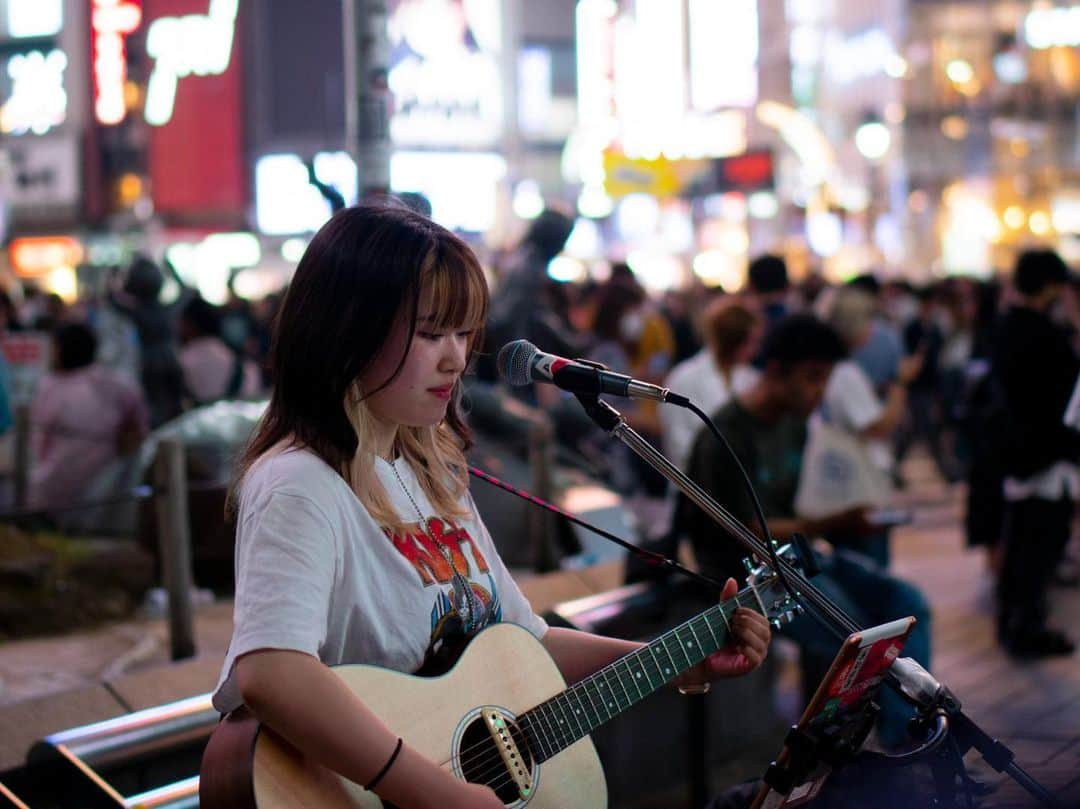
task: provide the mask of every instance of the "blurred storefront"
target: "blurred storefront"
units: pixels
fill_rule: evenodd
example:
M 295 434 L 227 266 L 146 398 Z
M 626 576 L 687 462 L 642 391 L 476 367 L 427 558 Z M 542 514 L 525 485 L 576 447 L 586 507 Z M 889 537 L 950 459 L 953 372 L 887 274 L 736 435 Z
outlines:
M 74 285 L 73 249 L 81 253 L 81 245 L 71 238 L 82 217 L 86 187 L 84 150 L 89 101 L 81 67 L 87 60 L 87 39 L 83 34 L 86 17 L 85 4 L 66 0 L 1 0 L 0 5 L 0 236 L 5 242 L 20 234 L 43 237 L 37 244 L 25 244 L 19 263 L 13 251 L 6 251 L 3 260 L 3 287 L 9 284 L 12 272 L 48 287 L 55 281 L 61 290 Z M 52 255 L 66 260 L 54 267 L 42 267 L 40 258 Z
M 906 187 L 902 123 L 904 0 L 872 5 L 846 0 L 828 4 L 796 0 L 783 3 L 640 0 L 579 0 L 577 8 L 579 126 L 566 146 L 565 178 L 581 189 L 576 203 L 596 252 L 627 261 L 646 285 L 658 290 L 683 285 L 693 279 L 734 290 L 743 286 L 748 257 L 766 251 L 783 252 L 796 279 L 815 270 L 834 280 L 870 269 L 901 266 L 906 256 Z
M 1048 243 L 1074 262 L 1080 255 L 1078 92 L 1080 84 L 1080 6 L 1042 2 L 894 0 L 870 5 L 858 0 L 725 3 L 579 0 L 577 7 L 579 125 L 566 147 L 564 177 L 580 191 L 577 202 L 591 252 L 577 268 L 559 268 L 568 277 L 580 277 L 597 255 L 628 259 L 648 284 L 658 288 L 685 282 L 694 273 L 707 283 L 739 287 L 748 256 L 768 249 L 786 254 L 795 277 L 814 270 L 835 281 L 866 271 L 920 281 L 953 272 L 982 275 L 1008 268 L 1019 247 Z M 774 187 L 709 189 L 698 182 L 708 163 L 762 152 L 771 155 Z
M 553 274 L 568 280 L 601 276 L 611 260 L 624 260 L 655 291 L 696 282 L 739 288 L 749 256 L 769 250 L 784 253 L 796 278 L 818 270 L 833 281 L 867 270 L 919 279 L 947 273 L 985 274 L 1009 267 L 1016 250 L 1031 244 L 1051 244 L 1072 261 L 1080 260 L 1080 4 L 1039 0 L 832 0 L 544 0 L 388 0 L 387 92 L 391 97 L 391 190 L 423 194 L 436 220 L 465 234 L 486 255 L 512 243 L 546 204 L 576 212 L 579 224 Z M 123 264 L 137 248 L 166 257 L 212 300 L 223 300 L 230 272 L 241 294 L 260 295 L 285 281 L 311 235 L 330 215 L 332 198 L 355 202 L 359 177 L 347 134 L 343 2 L 296 3 L 267 0 L 0 0 L 0 232 L 11 237 L 60 237 L 62 250 L 31 242 L 25 256 L 74 256 L 64 239 L 75 238 L 84 268 Z M 37 282 L 52 287 L 51 274 L 38 268 Z M 70 287 L 67 266 L 56 289 Z
M 1016 2 L 932 2 L 912 2 L 908 57 L 912 74 L 905 84 L 907 112 L 905 126 L 911 189 L 908 206 L 923 232 L 936 237 L 925 241 L 921 260 L 938 263 L 942 271 L 985 274 L 1009 268 L 1018 250 L 1031 245 L 1055 246 L 1070 262 L 1080 261 L 1080 7 L 1076 3 Z
M 516 0 L 392 0 L 387 4 L 389 47 L 387 86 L 392 95 L 390 185 L 393 191 L 420 194 L 431 204 L 433 219 L 481 244 L 502 244 L 516 236 L 515 202 L 526 211 L 530 190 L 538 200 L 557 192 L 559 149 L 574 123 L 573 0 L 537 4 Z M 310 181 L 311 175 L 332 188 L 349 204 L 356 200 L 357 174 L 346 140 L 341 2 L 319 4 L 318 8 L 253 0 L 251 35 L 256 44 L 249 64 L 256 228 L 260 234 L 304 240 L 329 216 L 330 202 Z
M 763 56 L 760 71 L 767 94 L 756 107 L 756 136 L 776 143 L 780 154 L 779 197 L 785 214 L 785 232 L 775 235 L 797 272 L 819 271 L 829 280 L 838 281 L 860 272 L 896 273 L 906 265 L 908 238 L 904 206 L 906 175 L 903 142 L 902 78 L 906 69 L 901 53 L 906 21 L 906 1 L 895 0 L 874 4 L 843 0 L 828 4 L 796 0 L 779 4 L 761 4 L 763 39 L 775 43 Z
M 758 98 L 759 20 L 755 0 L 735 0 L 721 4 L 700 0 L 670 3 L 663 0 L 579 0 L 576 7 L 578 123 L 563 152 L 563 177 L 576 192 L 574 203 L 581 218 L 567 251 L 578 267 L 560 266 L 562 277 L 602 276 L 609 260 L 624 260 L 647 288 L 658 291 L 687 285 L 695 274 L 708 284 L 736 288 L 743 283 L 747 251 L 771 226 L 757 222 L 777 217 L 772 148 L 750 148 L 751 117 Z

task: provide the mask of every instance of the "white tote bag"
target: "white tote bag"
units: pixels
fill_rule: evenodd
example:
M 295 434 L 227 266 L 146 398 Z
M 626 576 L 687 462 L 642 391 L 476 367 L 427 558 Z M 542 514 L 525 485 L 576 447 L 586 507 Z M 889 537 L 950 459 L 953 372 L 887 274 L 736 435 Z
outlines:
M 869 446 L 859 437 L 820 418 L 811 420 L 808 442 L 804 454 L 795 506 L 796 514 L 804 517 L 817 518 L 834 514 L 856 507 L 879 508 L 885 505 L 891 493 L 891 484 L 885 471 L 873 461 Z

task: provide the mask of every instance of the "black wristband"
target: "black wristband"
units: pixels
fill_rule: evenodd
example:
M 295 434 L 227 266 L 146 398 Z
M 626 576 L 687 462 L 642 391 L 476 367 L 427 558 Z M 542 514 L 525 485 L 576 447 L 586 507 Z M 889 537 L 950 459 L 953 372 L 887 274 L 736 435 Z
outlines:
M 393 765 L 401 750 L 403 745 L 403 740 L 399 737 L 395 748 L 392 754 L 386 763 L 370 783 L 365 786 L 364 789 L 370 791 L 374 789 L 377 784 L 381 781 Z

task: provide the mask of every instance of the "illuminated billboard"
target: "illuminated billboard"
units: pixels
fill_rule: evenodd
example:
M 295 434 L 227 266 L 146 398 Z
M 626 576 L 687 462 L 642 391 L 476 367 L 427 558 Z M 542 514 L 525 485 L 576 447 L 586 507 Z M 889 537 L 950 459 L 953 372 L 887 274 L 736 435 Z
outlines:
M 389 27 L 391 47 L 388 68 L 388 83 L 394 97 L 394 112 L 391 122 L 391 137 L 397 143 L 404 145 L 437 146 L 491 146 L 500 138 L 503 126 L 503 93 L 501 67 L 501 18 L 498 0 L 391 0 Z
M 147 38 L 147 52 L 153 59 L 147 91 L 145 113 L 150 127 L 149 160 L 152 198 L 155 212 L 186 221 L 220 225 L 240 224 L 246 216 L 250 195 L 244 151 L 243 80 L 236 23 L 239 10 L 237 0 L 144 0 L 143 9 Z

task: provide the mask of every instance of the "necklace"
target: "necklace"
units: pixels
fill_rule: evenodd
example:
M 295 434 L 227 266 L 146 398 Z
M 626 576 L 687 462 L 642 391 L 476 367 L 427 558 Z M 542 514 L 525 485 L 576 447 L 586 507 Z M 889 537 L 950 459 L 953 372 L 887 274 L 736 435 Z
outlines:
M 468 579 L 458 571 L 455 565 L 452 552 L 445 544 L 438 540 L 430 529 L 429 521 L 425 516 L 398 471 L 395 463 L 390 462 L 390 467 L 399 485 L 419 517 L 419 528 L 440 550 L 451 570 L 454 593 L 454 606 L 466 634 L 470 634 L 481 626 L 485 618 L 485 608 L 483 603 L 474 591 Z

